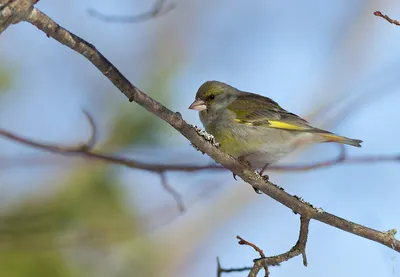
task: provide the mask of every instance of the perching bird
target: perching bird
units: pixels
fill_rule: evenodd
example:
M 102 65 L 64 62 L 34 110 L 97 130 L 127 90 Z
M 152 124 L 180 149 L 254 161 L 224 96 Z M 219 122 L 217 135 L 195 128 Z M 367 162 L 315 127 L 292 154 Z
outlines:
M 327 131 L 313 127 L 304 119 L 280 107 L 276 102 L 269 98 L 249 92 L 244 92 L 224 83 L 216 81 L 207 81 L 198 89 L 195 100 L 188 108 L 199 111 L 201 121 L 208 133 L 212 134 L 220 145 L 220 149 L 235 158 L 248 163 L 255 169 L 262 169 L 261 174 L 267 166 L 275 162 L 298 147 L 306 144 L 324 142 L 335 142 L 360 147 L 361 140 L 339 136 Z

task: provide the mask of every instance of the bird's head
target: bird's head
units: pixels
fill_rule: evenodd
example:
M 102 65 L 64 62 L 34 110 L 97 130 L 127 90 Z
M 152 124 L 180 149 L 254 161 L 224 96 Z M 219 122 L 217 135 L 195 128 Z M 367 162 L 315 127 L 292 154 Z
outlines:
M 226 108 L 236 97 L 238 90 L 235 88 L 224 83 L 217 81 L 207 81 L 201 85 L 196 94 L 196 98 L 194 102 L 188 108 L 199 111 L 199 112 L 212 109 L 217 110 L 222 108 Z

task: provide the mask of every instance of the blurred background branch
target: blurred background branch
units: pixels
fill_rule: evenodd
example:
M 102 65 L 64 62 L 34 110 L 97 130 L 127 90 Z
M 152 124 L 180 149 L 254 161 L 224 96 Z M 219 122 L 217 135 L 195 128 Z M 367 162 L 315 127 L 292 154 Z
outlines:
M 217 277 L 221 277 L 223 273 L 233 273 L 247 271 L 249 271 L 253 268 L 251 267 L 233 268 L 225 268 L 221 267 L 220 262 L 218 257 L 217 259 Z
M 398 117 L 397 100 L 398 36 L 371 20 L 374 1 L 363 1 L 349 5 L 348 1 L 290 3 L 275 1 L 234 2 L 230 1 L 182 1 L 172 14 L 134 27 L 115 26 L 88 16 L 84 4 L 112 14 L 146 9 L 150 2 L 137 0 L 95 1 L 62 0 L 57 2 L 39 1 L 39 5 L 69 29 L 92 41 L 130 79 L 154 99 L 181 112 L 184 118 L 195 121 L 197 117 L 184 111 L 198 84 L 207 79 L 217 79 L 269 96 L 288 107 L 316 120 L 328 124 L 346 134 L 356 134 L 367 142 L 358 157 L 383 157 L 389 163 L 376 162 L 366 174 L 364 165 L 333 167 L 328 163 L 341 164 L 355 155 L 352 150 L 319 167 L 322 171 L 305 169 L 306 174 L 290 174 L 290 168 L 271 176 L 288 190 L 332 211 L 381 230 L 397 226 L 398 165 L 394 163 L 398 147 L 396 128 L 388 128 L 387 123 Z M 58 159 L 52 156 L 38 156 L 38 151 L 4 140 L 0 145 L 6 170 L 2 172 L 0 223 L 0 276 L 127 276 L 134 272 L 142 276 L 209 276 L 215 273 L 213 259 L 223 248 L 223 258 L 236 265 L 253 259 L 253 249 L 238 251 L 232 239 L 239 233 L 250 240 L 268 245 L 268 252 L 281 253 L 296 234 L 293 212 L 265 197 L 257 197 L 247 186 L 234 182 L 226 169 L 203 170 L 201 174 L 188 174 L 183 171 L 167 171 L 168 183 L 158 171 L 128 170 L 111 163 L 85 159 Z M 85 152 L 104 153 L 118 158 L 124 157 L 150 165 L 209 165 L 211 161 L 193 150 L 185 139 L 153 115 L 126 102 L 115 94 L 115 88 L 76 54 L 56 46 L 32 28 L 19 24 L 2 34 L 0 77 L 2 129 L 31 138 L 45 138 L 64 147 L 71 141 L 80 141 L 87 128 L 75 111 L 77 106 L 89 107 L 98 122 L 95 148 Z M 323 224 L 315 224 L 306 251 L 313 265 L 305 270 L 296 263 L 286 263 L 274 275 L 323 276 L 395 274 L 398 264 L 392 251 L 345 234 Z M 304 164 L 296 161 L 306 157 L 310 165 L 335 154 L 329 146 L 307 150 L 303 156 L 289 157 L 289 164 Z M 165 192 L 152 184 L 161 182 L 165 189 L 172 189 L 185 200 L 186 213 L 181 215 Z M 371 231 L 392 248 L 398 246 L 393 231 L 377 232 Z M 49 167 L 9 167 L 20 160 L 24 166 L 33 163 L 38 162 Z M 343 229 L 358 227 L 336 218 Z M 326 270 L 331 261 L 340 261 L 341 266 Z M 365 90 L 375 97 L 365 105 Z M 351 102 L 343 109 L 336 109 L 344 100 Z M 394 3 L 383 0 L 382 5 L 394 7 Z M 295 203 L 306 209 L 299 196 Z M 331 251 L 321 254 L 321 244 Z M 59 26 L 52 30 L 63 33 L 64 29 Z M 85 55 L 97 55 L 96 51 L 87 51 Z M 343 251 L 343 245 L 354 245 Z M 389 95 L 382 101 L 382 94 Z
M 392 236 L 390 236 L 386 233 L 377 231 L 358 224 L 353 224 L 348 221 L 336 216 L 314 208 L 313 206 L 297 197 L 288 194 L 272 183 L 263 179 L 256 173 L 220 150 L 200 135 L 198 131 L 184 121 L 180 113 L 175 113 L 164 106 L 144 93 L 132 84 L 120 71 L 89 43 L 63 28 L 37 9 L 33 8 L 30 13 L 26 15 L 26 20 L 37 27 L 48 35 L 77 52 L 82 54 L 96 66 L 117 88 L 128 97 L 129 101 L 135 101 L 143 107 L 160 118 L 167 122 L 184 136 L 197 148 L 201 151 L 207 154 L 217 162 L 231 170 L 234 174 L 238 175 L 245 181 L 257 189 L 305 217 L 315 219 L 340 229 L 375 241 L 390 247 L 397 251 L 400 251 L 400 243 Z M 343 153 L 340 157 L 344 157 Z
M 169 3 L 165 0 L 157 0 L 151 9 L 147 12 L 135 15 L 111 15 L 100 12 L 94 9 L 89 9 L 88 12 L 89 15 L 100 20 L 111 23 L 136 23 L 141 22 L 163 15 L 168 12 L 175 8 L 175 3 Z
M 176 172 L 221 171 L 226 171 L 227 168 L 214 164 L 207 165 L 185 164 L 168 164 L 152 162 L 148 163 L 129 158 L 111 154 L 102 153 L 101 150 L 94 150 L 96 128 L 91 115 L 86 112 L 84 113 L 89 119 L 91 126 L 92 134 L 87 143 L 79 144 L 76 146 L 69 146 L 46 143 L 27 138 L 0 128 L 0 135 L 20 144 L 46 151 L 51 153 L 77 157 L 117 165 L 125 166 L 129 168 L 137 169 L 151 172 L 161 174 L 168 172 Z M 342 164 L 357 164 L 396 163 L 400 162 L 400 154 L 379 155 L 381 154 L 353 157 L 349 157 L 346 152 L 343 146 L 339 145 L 340 150 L 336 157 L 331 159 L 327 159 L 323 161 L 300 165 L 271 165 L 266 171 L 273 172 L 298 172 L 315 170 Z M 0 157 L 0 168 L 6 169 L 10 167 L 47 165 L 55 163 L 55 159 L 40 157 Z

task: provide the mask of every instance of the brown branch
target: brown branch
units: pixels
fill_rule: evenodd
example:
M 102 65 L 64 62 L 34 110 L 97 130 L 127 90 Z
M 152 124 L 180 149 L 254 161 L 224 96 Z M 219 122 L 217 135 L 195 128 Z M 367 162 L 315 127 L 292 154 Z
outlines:
M 16 1 L 14 0 L 0 0 L 0 34 L 12 24 L 16 24 L 27 18 L 31 12 L 34 4 L 33 0 Z
M 75 146 L 66 146 L 54 145 L 35 141 L 15 134 L 3 129 L 0 129 L 0 135 L 14 141 L 31 147 L 40 149 L 45 150 L 49 152 L 64 154 L 83 153 L 88 153 L 92 148 L 95 144 L 96 140 L 96 126 L 93 119 L 90 114 L 85 111 L 83 111 L 88 120 L 91 127 L 91 134 L 89 138 L 85 143 L 81 143 Z
M 395 239 L 393 232 L 381 232 L 352 222 L 315 208 L 295 197 L 278 188 L 274 183 L 268 182 L 251 169 L 220 150 L 202 137 L 198 133 L 195 129 L 184 121 L 179 113 L 174 113 L 150 97 L 134 86 L 92 45 L 60 26 L 39 10 L 28 5 L 28 9 L 24 10 L 24 12 L 18 13 L 19 19 L 24 19 L 34 25 L 49 37 L 51 37 L 82 55 L 97 67 L 130 101 L 134 101 L 169 124 L 189 140 L 195 146 L 201 151 L 208 154 L 214 160 L 230 170 L 252 186 L 267 195 L 308 219 L 314 219 L 348 232 L 380 243 L 400 252 L 400 241 Z M 3 22 L 0 17 L 0 31 L 10 26 L 8 22 Z M 30 4 L 29 0 L 14 0 L 13 3 L 17 3 Z
M 248 271 L 252 269 L 252 267 L 233 268 L 222 268 L 220 264 L 219 258 L 217 256 L 217 277 L 221 277 L 222 275 L 222 273 L 226 273 L 239 272 Z
M 261 258 L 266 258 L 262 249 L 259 248 L 259 247 L 252 243 L 244 239 L 239 236 L 235 237 L 238 239 L 239 239 L 238 244 L 242 245 L 246 245 L 251 247 L 257 252 L 258 252 Z M 264 264 L 265 276 L 266 277 L 270 276 L 269 275 L 269 273 L 268 264 Z
M 165 172 L 161 172 L 159 173 L 162 185 L 166 191 L 172 195 L 177 204 L 178 209 L 180 212 L 184 212 L 185 210 L 184 204 L 182 199 L 181 195 L 170 186 L 167 181 L 166 177 Z
M 157 0 L 153 7 L 149 11 L 136 15 L 125 16 L 119 15 L 108 15 L 97 11 L 93 9 L 88 9 L 88 14 L 98 19 L 106 22 L 115 23 L 134 23 L 141 22 L 163 15 L 168 12 L 172 10 L 175 6 L 175 4 L 171 3 L 167 5 L 165 0 Z
M 308 235 L 310 219 L 304 216 L 301 216 L 300 221 L 301 222 L 299 236 L 298 240 L 294 246 L 288 251 L 282 254 L 274 256 L 261 258 L 255 260 L 253 267 L 247 276 L 252 277 L 256 277 L 258 273 L 262 267 L 274 266 L 278 265 L 283 262 L 287 261 L 301 254 L 303 258 L 303 262 L 304 266 L 307 266 L 306 252 L 305 252 Z M 254 244 L 247 244 L 252 246 Z
M 258 252 L 261 257 L 262 258 L 256 259 L 255 258 L 253 267 L 245 267 L 237 269 L 233 269 L 232 271 L 222 271 L 218 257 L 217 260 L 218 268 L 217 273 L 217 277 L 220 277 L 222 272 L 234 272 L 250 270 L 248 277 L 256 277 L 262 267 L 265 269 L 265 276 L 268 277 L 269 275 L 268 266 L 277 266 L 284 262 L 289 260 L 301 254 L 303 258 L 303 265 L 307 267 L 306 246 L 308 236 L 310 219 L 304 216 L 300 216 L 300 228 L 299 235 L 298 239 L 296 243 L 291 249 L 284 253 L 274 256 L 266 257 L 263 251 L 256 245 L 238 236 L 239 241 L 238 243 L 242 245 L 247 245 L 253 248 L 257 252 Z
M 40 149 L 52 153 L 67 156 L 71 156 L 105 162 L 112 164 L 125 166 L 129 168 L 137 169 L 157 173 L 162 173 L 170 171 L 192 172 L 203 171 L 226 171 L 228 168 L 214 164 L 209 165 L 183 164 L 169 164 L 145 163 L 137 160 L 110 154 L 102 153 L 93 150 L 96 139 L 95 125 L 91 116 L 85 112 L 92 127 L 92 136 L 85 145 L 75 146 L 66 146 L 33 140 L 0 128 L 0 135 L 21 144 Z M 358 164 L 384 162 L 400 162 L 400 155 L 368 155 L 356 157 L 347 157 L 342 150 L 336 158 L 328 159 L 324 161 L 314 163 L 299 165 L 272 165 L 266 170 L 269 172 L 285 172 L 290 171 L 299 172 L 320 169 L 345 163 L 354 164 Z M 0 168 L 4 167 L 20 165 L 25 166 L 32 164 L 37 165 L 37 158 L 33 157 L 24 158 L 18 157 L 0 157 Z M 41 158 L 39 163 L 46 166 L 46 161 Z M 48 163 L 55 164 L 52 160 Z
M 74 156 L 101 161 L 112 164 L 125 166 L 131 168 L 143 170 L 159 174 L 169 171 L 177 171 L 192 172 L 206 170 L 227 170 L 224 167 L 215 165 L 206 166 L 196 165 L 170 165 L 146 163 L 122 157 L 100 153 L 94 152 L 93 149 L 96 136 L 95 126 L 89 114 L 86 114 L 91 125 L 92 130 L 92 134 L 87 142 L 74 146 L 67 146 L 38 141 L 18 135 L 9 131 L 4 129 L 0 129 L 0 135 L 13 141 L 27 146 L 43 150 L 47 152 L 68 156 Z M 36 162 L 34 158 L 30 157 L 29 159 L 19 159 L 22 163 L 22 164 L 26 166 L 28 162 Z M 2 162 L 6 162 L 7 158 L 5 158 L 1 158 Z M 8 159 L 12 160 L 12 157 Z M 14 162 L 18 162 L 18 158 L 17 160 Z
M 83 110 L 83 112 L 87 119 L 90 125 L 91 129 L 91 134 L 88 140 L 84 143 L 79 144 L 75 146 L 68 146 L 54 145 L 46 143 L 36 141 L 26 138 L 17 135 L 5 130 L 0 129 L 0 136 L 5 137 L 14 141 L 31 147 L 40 149 L 45 150 L 52 153 L 57 153 L 67 155 L 81 154 L 87 157 L 92 157 L 96 159 L 102 159 L 112 163 L 118 160 L 122 163 L 127 162 L 123 159 L 107 156 L 90 152 L 95 145 L 97 137 L 97 132 L 96 125 L 91 115 L 87 111 Z M 163 167 L 161 165 L 157 172 L 157 167 L 152 167 L 152 171 L 158 173 L 160 177 L 162 185 L 166 191 L 172 195 L 176 202 L 180 212 L 184 212 L 184 205 L 180 195 L 168 184 Z M 133 161 L 131 160 L 132 165 L 138 165 Z
M 259 248 L 259 247 L 252 243 L 246 240 L 239 236 L 236 236 L 236 237 L 239 241 L 238 240 L 238 244 L 243 245 L 247 245 L 251 247 L 257 252 L 258 252 L 261 258 L 265 258 L 265 256 L 263 250 Z
M 392 19 L 388 16 L 383 14 L 379 11 L 375 11 L 374 14 L 375 16 L 380 17 L 384 19 L 390 23 L 395 25 L 400 26 L 400 21 Z

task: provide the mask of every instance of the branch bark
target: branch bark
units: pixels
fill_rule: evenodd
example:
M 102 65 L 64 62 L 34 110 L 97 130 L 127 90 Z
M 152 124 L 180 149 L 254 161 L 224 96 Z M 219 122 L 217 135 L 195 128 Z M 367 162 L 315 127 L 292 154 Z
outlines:
M 374 12 L 374 15 L 378 17 L 380 17 L 384 19 L 388 22 L 395 25 L 400 26 L 400 21 L 390 18 L 388 15 L 383 14 L 379 11 L 375 11 L 377 12 Z
M 173 112 L 155 100 L 151 98 L 129 82 L 94 46 L 60 26 L 46 15 L 37 9 L 32 7 L 32 1 L 26 0 L 15 0 L 10 4 L 1 6 L 2 17 L 0 19 L 0 31 L 4 30 L 11 24 L 24 20 L 29 22 L 45 33 L 49 37 L 51 37 L 82 55 L 100 70 L 131 102 L 134 101 L 169 124 L 184 136 L 195 146 L 201 151 L 208 154 L 214 160 L 230 170 L 252 186 L 257 189 L 306 218 L 314 219 L 340 229 L 365 238 L 375 241 L 391 248 L 400 253 L 400 241 L 395 239 L 393 232 L 382 232 L 352 222 L 315 208 L 311 205 L 285 192 L 271 182 L 267 181 L 254 171 L 220 150 L 200 136 L 193 127 L 186 123 L 178 112 Z M 12 14 L 5 19 L 3 15 L 4 11 L 9 9 Z M 21 12 L 19 9 L 12 9 L 19 3 L 24 7 Z
M 27 18 L 27 16 L 32 12 L 33 6 L 37 1 L 29 0 L 18 1 L 14 0 L 0 0 L 0 34 L 12 24 L 16 24 Z

